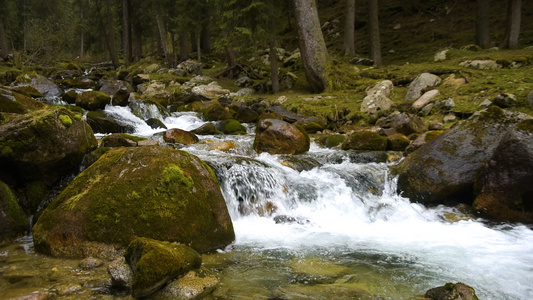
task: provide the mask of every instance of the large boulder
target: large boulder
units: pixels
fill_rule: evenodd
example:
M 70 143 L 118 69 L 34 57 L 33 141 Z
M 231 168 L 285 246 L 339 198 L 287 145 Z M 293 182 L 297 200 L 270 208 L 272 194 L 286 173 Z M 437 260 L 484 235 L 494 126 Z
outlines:
M 23 234 L 29 229 L 27 218 L 23 212 L 12 191 L 4 182 L 0 181 L 0 246 L 5 241 Z
M 145 297 L 154 293 L 175 278 L 201 266 L 201 257 L 196 251 L 187 246 L 181 244 L 157 241 L 152 239 L 144 238 L 137 238 L 130 243 L 124 255 L 132 270 L 134 275 L 132 285 L 132 297 Z
M 415 115 L 404 113 L 394 112 L 388 116 L 377 121 L 376 125 L 377 125 L 384 129 L 384 131 L 387 135 L 391 135 L 397 133 L 401 133 L 407 136 L 413 133 L 422 133 L 428 130 L 425 124 L 423 119 Z
M 143 97 L 159 102 L 163 102 L 169 99 L 172 95 L 168 90 L 167 92 L 165 83 L 157 81 L 151 81 L 151 82 L 138 85 L 137 87 L 139 92 L 141 93 Z
M 121 121 L 104 111 L 89 111 L 86 116 L 87 122 L 95 133 L 133 133 L 135 130 L 134 126 L 130 124 L 127 124 Z
M 366 91 L 366 96 L 363 100 L 361 107 L 361 111 L 368 114 L 372 120 L 376 120 L 385 113 L 389 111 L 393 104 L 392 100 L 389 99 L 391 93 L 393 88 L 393 83 L 389 79 L 384 81 L 380 82 L 371 88 Z
M 76 170 L 80 164 L 85 154 L 97 146 L 97 142 L 90 127 L 83 121 L 81 116 L 63 107 L 50 107 L 14 117 L 12 120 L 0 126 L 0 174 L 5 178 L 10 178 L 19 183 L 34 181 L 39 181 L 51 185 L 61 178 Z
M 378 151 L 385 151 L 387 147 L 387 137 L 379 135 L 378 133 L 371 131 L 361 131 L 355 133 L 351 135 L 346 139 L 342 145 L 342 150 L 355 150 Z
M 43 96 L 48 97 L 60 97 L 64 93 L 63 92 L 59 87 L 59 86 L 52 81 L 45 77 L 41 75 L 37 75 L 33 77 L 32 76 L 30 84 L 28 85 L 38 90 Z
M 411 82 L 406 96 L 404 101 L 414 101 L 421 97 L 426 90 L 430 88 L 434 88 L 441 83 L 441 78 L 436 75 L 429 73 L 422 73 Z
M 273 119 L 262 119 L 257 126 L 256 136 L 254 142 L 254 148 L 257 153 L 267 152 L 273 154 L 298 154 L 308 151 L 310 146 L 310 141 L 309 137 L 303 128 L 293 125 L 281 120 Z
M 512 131 L 516 130 L 516 123 L 531 118 L 522 114 L 508 112 L 494 106 L 484 111 L 479 112 L 428 142 L 412 153 L 398 165 L 392 168 L 392 174 L 399 174 L 398 190 L 413 201 L 417 201 L 428 204 L 438 204 L 451 200 L 467 202 L 473 201 L 473 190 L 476 177 L 485 164 L 492 156 L 500 141 Z
M 218 123 L 216 127 L 218 128 L 215 128 L 225 134 L 246 134 L 247 130 L 240 122 L 234 119 L 226 119 L 228 120 L 223 120 Z
M 23 114 L 33 110 L 44 108 L 47 105 L 42 102 L 35 100 L 31 98 L 4 88 L 0 88 L 0 112 L 10 113 Z
M 194 144 L 199 142 L 199 139 L 194 133 L 176 128 L 165 131 L 163 137 L 165 142 L 170 143 L 178 143 L 186 145 Z
M 110 96 L 114 96 L 119 90 L 123 89 L 129 92 L 128 93 L 128 94 L 135 91 L 131 84 L 125 81 L 117 80 L 103 80 L 99 82 L 101 86 L 99 90 L 101 92 L 105 93 Z
M 499 144 L 492 156 L 478 178 L 477 186 L 480 191 L 473 205 L 474 209 L 491 220 L 516 222 L 533 223 L 533 171 L 533 120 L 527 120 L 517 124 L 518 130 L 507 134 Z
M 103 92 L 95 91 L 88 91 L 84 92 L 76 98 L 76 105 L 83 108 L 87 110 L 101 110 L 105 109 L 106 105 L 111 104 L 111 97 Z
M 205 163 L 195 156 L 186 152 L 158 146 L 128 148 L 114 148 L 105 154 L 96 162 L 77 176 L 72 182 L 44 211 L 34 227 L 33 233 L 35 249 L 39 252 L 55 256 L 73 257 L 88 256 L 103 256 L 102 249 L 125 247 L 137 237 L 144 237 L 187 244 L 199 252 L 206 252 L 225 247 L 233 241 L 235 237 L 231 220 L 215 174 Z

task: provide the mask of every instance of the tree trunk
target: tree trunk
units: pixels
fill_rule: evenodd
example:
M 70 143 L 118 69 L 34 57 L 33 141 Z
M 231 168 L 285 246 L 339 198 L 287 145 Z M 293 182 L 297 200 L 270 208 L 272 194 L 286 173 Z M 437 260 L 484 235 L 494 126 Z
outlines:
M 269 51 L 270 66 L 271 72 L 272 92 L 274 93 L 278 92 L 280 88 L 279 79 L 278 67 L 277 58 L 277 52 L 275 47 L 276 45 L 276 20 L 270 20 L 270 24 Z M 271 1 L 271 14 L 274 10 L 273 7 L 273 3 Z
M 180 61 L 185 61 L 189 59 L 190 57 L 189 37 L 188 36 L 186 33 L 183 33 L 179 35 L 180 53 Z
M 112 11 L 112 5 L 111 0 L 107 0 L 107 37 L 108 35 L 107 42 L 110 56 L 114 67 L 117 68 L 119 67 L 119 62 L 114 33 L 114 25 Z
M 236 64 L 235 53 L 232 47 L 231 46 L 227 46 L 225 48 L 224 47 L 225 53 L 227 64 L 226 70 L 229 70 L 233 68 Z M 235 77 L 233 73 L 234 72 L 229 72 L 227 76 L 225 76 L 229 79 L 233 79 Z
M 328 85 L 326 75 L 327 51 L 318 16 L 315 0 L 293 0 L 293 4 L 299 41 L 301 56 L 307 80 L 313 93 L 320 93 L 326 90 Z
M 155 6 L 156 21 L 160 38 L 159 40 L 161 45 L 162 50 L 169 67 L 171 68 L 174 67 L 173 59 L 172 55 L 173 55 L 167 41 L 168 37 L 166 29 L 164 24 L 163 17 L 160 5 L 159 3 L 156 3 Z
M 79 57 L 80 61 L 82 61 L 84 56 L 84 13 L 83 0 L 80 0 L 80 53 Z
M 197 59 L 198 62 L 201 62 L 202 49 L 201 44 L 201 33 L 202 29 L 201 26 L 197 26 L 196 31 L 196 36 L 195 34 L 196 39 L 196 43 Z
M 0 59 L 2 59 L 5 61 L 7 61 L 9 52 L 7 38 L 4 27 L 2 18 L 1 20 L 0 18 Z
M 134 46 L 134 57 L 135 61 L 140 61 L 142 58 L 142 49 L 143 45 L 142 40 L 142 33 L 141 29 L 136 26 L 133 26 Z
M 476 44 L 485 49 L 490 47 L 490 19 L 489 0 L 477 0 L 476 15 Z
M 345 55 L 351 56 L 355 55 L 355 28 L 354 30 L 355 24 L 355 0 L 346 0 L 345 15 L 344 41 L 344 47 Z
M 368 0 L 369 12 L 369 20 L 370 42 L 370 58 L 374 61 L 374 65 L 378 67 L 382 65 L 381 51 L 380 38 L 379 22 L 378 13 L 378 0 Z
M 124 63 L 126 67 L 130 65 L 131 59 L 131 43 L 130 38 L 131 36 L 130 31 L 131 25 L 130 27 L 129 8 L 129 2 L 128 0 L 124 0 L 122 1 L 123 9 L 123 43 L 124 59 Z
M 202 10 L 202 15 L 204 19 L 201 26 L 202 26 L 201 31 L 201 51 L 204 53 L 210 53 L 211 47 L 211 39 L 209 25 L 209 11 L 207 10 Z
M 507 48 L 513 49 L 518 47 L 518 42 L 520 33 L 521 13 L 521 0 L 508 0 L 507 21 L 506 31 L 505 36 L 502 47 Z

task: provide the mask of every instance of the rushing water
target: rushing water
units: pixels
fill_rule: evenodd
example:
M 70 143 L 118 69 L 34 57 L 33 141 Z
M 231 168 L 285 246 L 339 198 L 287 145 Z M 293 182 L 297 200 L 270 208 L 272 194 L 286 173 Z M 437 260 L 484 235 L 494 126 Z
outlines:
M 308 154 L 296 156 L 257 154 L 252 150 L 253 127 L 246 136 L 200 136 L 201 142 L 182 149 L 199 156 L 211 165 L 218 177 L 235 229 L 236 241 L 218 254 L 204 257 L 204 265 L 219 273 L 220 283 L 214 296 L 225 299 L 370 299 L 364 295 L 382 299 L 410 299 L 433 287 L 440 286 L 447 282 L 463 282 L 475 288 L 480 299 L 533 299 L 533 231 L 525 225 L 517 224 L 490 225 L 455 208 L 441 206 L 431 209 L 411 202 L 395 192 L 396 181 L 388 173 L 389 163 L 363 163 L 350 152 L 322 149 L 313 144 Z M 160 130 L 151 129 L 126 108 L 107 106 L 106 111 L 135 126 L 137 135 L 161 140 Z M 205 123 L 193 113 L 180 113 L 162 119 L 168 128 L 194 129 Z M 229 140 L 234 141 L 238 148 L 230 152 L 210 151 L 210 144 Z

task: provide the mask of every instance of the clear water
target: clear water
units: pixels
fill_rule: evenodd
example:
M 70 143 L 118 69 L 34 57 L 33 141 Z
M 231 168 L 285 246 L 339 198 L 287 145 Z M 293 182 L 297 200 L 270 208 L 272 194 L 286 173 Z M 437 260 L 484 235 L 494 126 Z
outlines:
M 308 154 L 297 156 L 257 155 L 252 149 L 254 127 L 250 127 L 248 136 L 200 136 L 201 143 L 181 148 L 199 156 L 211 165 L 218 177 L 235 229 L 236 241 L 218 254 L 204 256 L 204 266 L 218 273 L 220 283 L 213 296 L 220 299 L 411 299 L 429 289 L 450 282 L 462 282 L 474 287 L 480 299 L 533 299 L 533 232 L 528 226 L 520 224 L 489 224 L 450 207 L 427 208 L 395 193 L 395 179 L 388 175 L 389 164 L 368 163 L 364 164 L 352 162 L 348 153 L 338 150 L 324 150 L 313 144 Z M 161 139 L 158 134 L 165 130 L 153 130 L 132 114 L 128 108 L 107 106 L 105 110 L 135 125 L 137 135 Z M 206 123 L 192 113 L 178 113 L 162 120 L 169 128 L 194 129 Z M 210 150 L 210 144 L 228 140 L 234 141 L 238 148 L 228 153 Z

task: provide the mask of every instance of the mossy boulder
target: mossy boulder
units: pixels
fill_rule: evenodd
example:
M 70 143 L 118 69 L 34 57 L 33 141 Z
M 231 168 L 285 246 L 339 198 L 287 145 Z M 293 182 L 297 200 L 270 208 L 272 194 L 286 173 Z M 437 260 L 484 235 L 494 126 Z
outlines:
M 163 136 L 164 141 L 168 143 L 178 143 L 186 145 L 194 144 L 199 142 L 199 139 L 194 133 L 176 128 L 174 128 L 166 131 Z
M 148 118 L 150 119 L 146 120 L 147 125 L 151 127 L 153 129 L 157 129 L 161 128 L 163 129 L 167 129 L 167 127 L 160 119 L 156 118 Z
M 507 112 L 493 105 L 486 110 L 478 112 L 467 120 L 463 121 L 419 148 L 409 155 L 399 164 L 391 169 L 392 173 L 399 175 L 398 186 L 398 191 L 412 200 L 427 204 L 439 204 L 449 201 L 471 203 L 474 199 L 474 183 L 479 172 L 490 159 L 502 139 L 516 129 L 516 124 L 522 120 L 532 118 L 524 114 Z
M 190 271 L 185 275 L 169 283 L 168 285 L 151 296 L 152 299 L 159 300 L 167 300 L 178 299 L 183 300 L 204 299 L 216 289 L 218 282 L 215 276 L 210 276 L 204 272 L 200 273 L 194 271 Z
M 216 121 L 229 119 L 233 119 L 234 117 L 235 112 L 226 107 L 224 107 L 217 101 L 211 101 L 211 102 L 208 107 L 203 110 L 203 116 L 205 120 L 210 121 Z
M 0 88 L 0 112 L 23 114 L 35 110 L 43 108 L 47 105 L 24 95 L 4 88 Z
M 106 94 L 102 92 L 96 91 L 88 91 L 82 93 L 76 100 L 76 105 L 83 108 L 87 110 L 101 110 L 105 109 L 105 106 L 111 103 L 111 97 Z
M 124 255 L 134 274 L 132 285 L 132 297 L 145 297 L 154 293 L 175 278 L 201 266 L 201 257 L 195 250 L 187 246 L 181 244 L 157 241 L 149 238 L 137 238 L 130 243 Z
M 200 135 L 210 135 L 221 134 L 221 132 L 217 130 L 215 125 L 212 123 L 206 123 L 190 132 Z
M 124 123 L 103 111 L 89 111 L 86 116 L 87 122 L 95 133 L 133 133 L 136 129 L 130 124 Z
M 387 147 L 387 138 L 373 131 L 362 131 L 351 134 L 345 141 L 342 145 L 342 150 L 354 150 L 377 151 L 385 151 Z
M 310 140 L 308 135 L 303 128 L 291 124 L 281 120 L 273 119 L 264 119 L 258 123 L 254 144 L 254 150 L 258 153 L 267 152 L 271 154 L 300 154 L 308 151 L 310 147 Z
M 29 229 L 27 218 L 23 212 L 10 188 L 4 182 L 0 181 L 0 245 L 3 241 L 11 239 L 23 234 Z
M 62 97 L 62 100 L 69 104 L 75 104 L 76 102 L 77 96 L 78 98 L 78 94 L 77 92 L 73 90 L 68 90 L 70 91 L 65 92 Z
M 55 256 L 77 257 L 89 255 L 98 256 L 103 255 L 90 251 L 98 248 L 94 245 L 112 245 L 119 248 L 125 247 L 137 237 L 144 237 L 187 244 L 199 252 L 206 252 L 225 247 L 233 241 L 235 237 L 231 220 L 216 177 L 212 170 L 197 157 L 186 152 L 158 146 L 113 148 L 76 177 L 72 182 L 45 210 L 34 227 L 33 233 L 35 249 L 39 252 Z
M 85 89 L 92 89 L 96 88 L 97 84 L 96 82 L 88 78 L 64 78 L 66 79 L 61 79 L 57 81 L 56 82 L 60 85 L 66 88 Z
M 128 106 L 131 110 L 134 115 L 144 120 L 152 118 L 165 118 L 171 115 L 167 108 L 160 104 L 156 102 L 148 100 L 132 100 L 128 102 Z
M 225 134 L 246 134 L 247 131 L 245 127 L 238 121 L 234 119 L 229 119 L 221 121 L 217 125 L 217 130 L 218 130 Z
M 30 97 L 34 98 L 38 98 L 43 97 L 43 96 L 38 90 L 33 87 L 29 86 L 18 86 L 14 88 L 13 87 L 13 91 L 24 95 Z
M 398 151 L 403 151 L 410 145 L 410 141 L 405 135 L 398 133 L 387 137 L 387 150 Z
M 129 83 L 125 81 L 117 80 L 102 80 L 98 83 L 101 85 L 99 91 L 105 93 L 110 96 L 114 96 L 119 90 L 124 89 L 129 93 L 134 92 L 134 90 L 133 86 Z
M 491 220 L 506 222 L 514 222 L 533 223 L 533 172 L 533 136 L 530 131 L 518 130 L 507 134 L 499 144 L 486 166 L 480 173 L 478 177 L 476 186 L 479 190 L 479 194 L 473 204 L 473 208 L 479 213 Z
M 259 119 L 259 115 L 257 112 L 245 105 L 241 105 L 237 110 L 236 116 L 235 117 L 239 122 L 246 123 L 255 123 Z
M 397 133 L 403 134 L 407 136 L 414 133 L 422 133 L 428 130 L 427 126 L 425 124 L 423 119 L 415 115 L 405 113 L 401 113 L 397 111 L 384 118 L 379 119 L 376 123 L 376 125 L 380 126 L 387 135 L 391 135 Z
M 431 289 L 426 292 L 424 296 L 426 299 L 435 300 L 454 300 L 458 299 L 465 300 L 479 300 L 473 288 L 465 284 L 458 282 L 460 283 L 447 283 L 443 286 Z
M 104 137 L 101 142 L 101 146 L 104 147 L 134 147 L 139 146 L 139 142 L 145 140 L 146 140 L 146 138 L 134 136 L 128 134 L 122 133 L 116 133 Z
M 59 86 L 52 81 L 45 77 L 41 75 L 31 75 L 27 77 L 30 81 L 28 85 L 36 89 L 41 94 L 45 97 L 60 97 L 64 93 L 63 92 L 59 87 Z
M 37 180 L 49 185 L 53 184 L 59 179 L 77 169 L 85 154 L 97 147 L 97 142 L 90 127 L 75 113 L 63 107 L 51 107 L 35 111 L 15 117 L 10 121 L 0 126 L 0 170 L 19 183 L 29 182 Z

